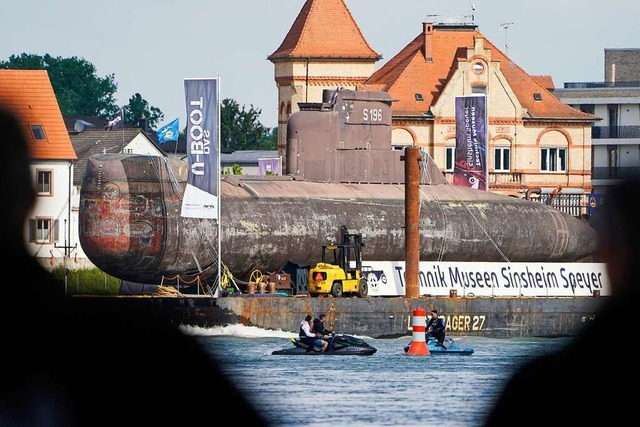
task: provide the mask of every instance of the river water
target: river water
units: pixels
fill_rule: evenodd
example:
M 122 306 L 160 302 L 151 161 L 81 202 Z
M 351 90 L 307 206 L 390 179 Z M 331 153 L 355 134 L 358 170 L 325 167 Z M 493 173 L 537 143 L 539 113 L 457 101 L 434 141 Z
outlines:
M 522 363 L 532 357 L 563 345 L 567 339 L 536 338 L 498 339 L 474 337 L 454 337 L 456 346 L 473 348 L 475 352 L 471 356 L 446 355 L 408 356 L 402 349 L 410 341 L 410 336 L 393 339 L 376 339 L 362 337 L 379 351 L 370 356 L 292 356 L 272 355 L 271 351 L 292 346 L 289 340 L 295 333 L 266 330 L 238 325 L 211 328 L 183 327 L 184 331 L 197 337 L 238 386 L 253 402 L 273 425 L 292 426 L 479 426 L 500 392 L 505 380 Z

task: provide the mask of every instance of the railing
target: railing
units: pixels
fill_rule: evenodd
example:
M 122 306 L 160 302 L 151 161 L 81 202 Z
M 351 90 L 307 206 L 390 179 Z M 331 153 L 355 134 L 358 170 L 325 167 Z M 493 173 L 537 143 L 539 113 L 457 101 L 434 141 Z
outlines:
M 640 81 L 619 81 L 615 82 L 564 82 L 564 89 L 578 89 L 601 88 L 631 88 L 640 87 Z
M 549 194 L 538 194 L 533 195 L 529 200 L 543 204 L 549 205 L 557 210 L 577 218 L 587 218 L 587 213 L 586 201 L 587 195 L 585 194 L 564 194 L 560 193 L 555 195 Z
M 518 184 L 522 184 L 522 173 L 501 173 L 495 172 L 497 173 L 489 173 L 489 181 L 490 185 Z
M 552 197 L 550 194 L 541 194 L 539 198 L 539 202 L 545 204 L 549 204 L 554 208 L 569 215 L 580 218 L 586 213 L 586 204 L 585 195 L 581 194 L 559 194 Z
M 521 185 L 523 173 L 514 173 L 506 172 L 502 173 L 498 172 L 489 173 L 489 186 L 499 185 L 516 184 Z M 453 172 L 445 172 L 445 176 L 448 182 L 451 183 L 453 182 Z
M 628 178 L 634 176 L 640 176 L 640 169 L 639 165 L 634 167 L 592 167 L 592 180 L 619 179 L 623 179 Z
M 627 126 L 596 126 L 592 127 L 592 139 L 597 139 L 618 138 L 625 139 L 632 138 L 640 138 L 640 126 L 634 125 L 629 125 Z

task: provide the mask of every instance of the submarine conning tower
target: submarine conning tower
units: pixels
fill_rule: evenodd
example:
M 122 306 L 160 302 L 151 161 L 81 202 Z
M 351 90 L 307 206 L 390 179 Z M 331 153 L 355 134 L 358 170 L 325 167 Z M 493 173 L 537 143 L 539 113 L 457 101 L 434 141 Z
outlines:
M 393 100 L 387 92 L 340 89 L 334 90 L 324 89 L 322 103 L 298 103 L 300 110 L 290 116 L 287 129 L 287 174 L 296 179 L 308 181 L 342 183 L 373 183 L 396 184 L 404 183 L 404 164 L 401 160 L 403 150 L 394 150 L 391 143 L 392 118 L 391 105 Z

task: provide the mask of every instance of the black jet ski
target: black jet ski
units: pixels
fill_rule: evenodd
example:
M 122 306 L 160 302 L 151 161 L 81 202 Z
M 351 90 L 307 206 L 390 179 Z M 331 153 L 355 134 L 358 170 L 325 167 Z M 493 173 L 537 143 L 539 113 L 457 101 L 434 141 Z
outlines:
M 427 343 L 427 347 L 430 353 L 435 355 L 446 354 L 469 355 L 474 354 L 474 349 L 470 347 L 460 347 L 454 344 L 454 340 L 449 338 L 445 339 L 442 345 L 439 345 L 434 338 L 429 337 Z M 411 342 L 404 346 L 404 351 L 406 354 L 409 350 L 411 343 Z
M 294 346 L 274 351 L 273 350 L 272 355 L 361 355 L 365 356 L 374 354 L 377 350 L 362 339 L 348 334 L 333 334 L 322 338 L 329 343 L 326 351 L 322 352 L 321 347 L 314 347 L 301 342 L 299 337 L 295 337 L 291 338 L 291 342 Z

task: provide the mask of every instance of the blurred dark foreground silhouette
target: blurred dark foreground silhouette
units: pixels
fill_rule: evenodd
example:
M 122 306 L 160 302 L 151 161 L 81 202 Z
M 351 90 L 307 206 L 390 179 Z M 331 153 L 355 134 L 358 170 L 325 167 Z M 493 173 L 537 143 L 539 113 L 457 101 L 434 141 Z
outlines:
M 4 205 L 0 212 L 3 237 L 0 252 L 4 288 L 0 298 L 0 317 L 3 332 L 2 363 L 0 370 L 0 426 L 107 426 L 129 425 L 150 426 L 167 425 L 178 426 L 213 425 L 230 418 L 238 425 L 260 426 L 268 424 L 192 336 L 185 335 L 165 317 L 151 308 L 144 312 L 127 312 L 99 299 L 81 300 L 65 297 L 64 291 L 25 249 L 25 221 L 35 200 L 29 153 L 23 126 L 13 114 L 0 106 L 0 144 L 5 154 L 0 177 L 0 187 Z
M 637 313 L 640 302 L 640 228 L 637 204 L 640 199 L 640 178 L 634 177 L 619 183 L 604 195 L 604 202 L 592 219 L 591 225 L 598 231 L 598 256 L 605 264 L 612 295 L 592 322 L 588 321 L 580 332 L 566 347 L 545 356 L 535 359 L 518 370 L 509 380 L 494 407 L 484 422 L 485 427 L 527 425 L 574 425 L 578 426 L 605 425 L 628 425 L 636 415 L 638 399 L 633 387 L 637 384 L 639 370 L 637 362 L 635 327 L 638 323 Z

